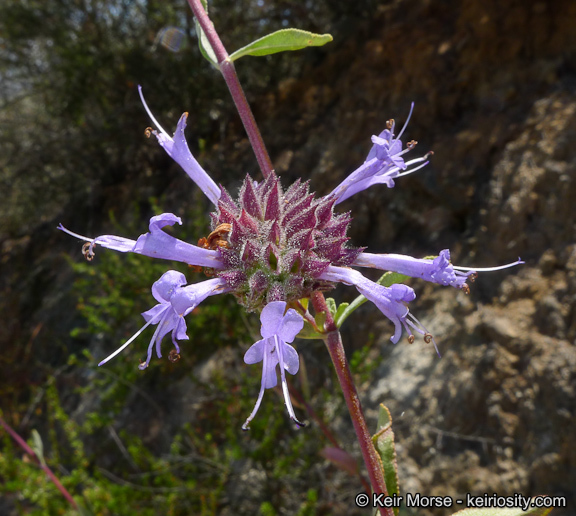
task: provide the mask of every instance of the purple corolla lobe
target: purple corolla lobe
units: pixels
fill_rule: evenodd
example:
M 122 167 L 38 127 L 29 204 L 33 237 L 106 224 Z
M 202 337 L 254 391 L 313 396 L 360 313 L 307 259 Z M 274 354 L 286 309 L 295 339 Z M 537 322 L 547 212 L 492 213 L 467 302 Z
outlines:
M 293 375 L 297 373 L 299 368 L 299 358 L 297 352 L 290 344 L 305 325 L 302 316 L 292 308 L 286 311 L 286 302 L 280 301 L 269 302 L 261 311 L 261 334 L 263 338 L 251 346 L 245 354 L 244 360 L 247 365 L 262 362 L 262 378 L 260 390 L 254 409 L 244 424 L 242 428 L 248 431 L 250 421 L 254 418 L 260 406 L 265 389 L 277 386 L 277 378 L 276 367 L 279 366 L 281 383 L 287 409 L 292 420 L 301 427 L 302 425 L 296 418 L 289 395 L 285 374 L 285 370 Z

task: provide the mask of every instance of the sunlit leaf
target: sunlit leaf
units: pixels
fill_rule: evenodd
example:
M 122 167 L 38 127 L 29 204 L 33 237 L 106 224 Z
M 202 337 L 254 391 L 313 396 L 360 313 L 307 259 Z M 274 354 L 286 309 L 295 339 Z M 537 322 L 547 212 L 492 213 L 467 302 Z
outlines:
M 382 404 L 380 404 L 378 420 L 378 429 L 372 438 L 376 450 L 381 458 L 384 471 L 384 479 L 389 496 L 399 495 L 399 484 L 397 470 L 397 465 L 393 431 L 392 430 L 392 419 L 389 410 Z M 393 507 L 394 512 L 397 516 L 399 507 Z
M 218 68 L 218 62 L 214 52 L 203 30 L 198 22 L 196 18 L 194 20 L 195 24 L 196 32 L 198 36 L 198 42 L 200 51 L 204 58 L 208 60 L 212 64 Z M 201 0 L 201 1 L 206 12 L 208 12 L 207 0 Z
M 236 51 L 229 56 L 232 61 L 236 60 L 246 55 L 257 56 L 263 56 L 285 51 L 293 51 L 312 46 L 322 46 L 333 40 L 331 34 L 316 34 L 298 29 L 291 28 L 280 30 L 265 36 Z
M 44 467 L 46 465 L 43 452 L 43 442 L 41 437 L 39 433 L 34 429 L 31 431 L 33 443 L 31 447 L 39 460 Z

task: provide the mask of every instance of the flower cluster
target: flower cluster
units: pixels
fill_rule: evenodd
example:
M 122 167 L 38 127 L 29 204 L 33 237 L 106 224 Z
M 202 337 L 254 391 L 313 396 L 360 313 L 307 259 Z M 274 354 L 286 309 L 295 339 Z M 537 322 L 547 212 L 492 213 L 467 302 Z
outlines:
M 298 354 L 290 344 L 303 328 L 306 312 L 299 300 L 310 297 L 313 292 L 330 290 L 339 282 L 354 286 L 395 325 L 392 342 L 397 343 L 405 329 L 410 340 L 414 339 L 413 331 L 433 341 L 432 336 L 408 310 L 407 304 L 415 298 L 414 289 L 402 284 L 384 287 L 368 279 L 351 267 L 368 267 L 391 271 L 468 291 L 467 280 L 476 271 L 451 265 L 449 250 L 444 250 L 434 259 L 419 259 L 396 254 L 372 254 L 348 245 L 347 231 L 351 221 L 351 214 L 334 212 L 335 205 L 376 183 L 394 187 L 394 180 L 427 165 L 427 156 L 406 161 L 403 156 L 417 144 L 411 141 L 404 150 L 400 138 L 407 124 L 395 138 L 393 119 L 380 135 L 372 137 L 373 145 L 364 163 L 326 196 L 318 198 L 309 191 L 308 183 L 297 182 L 284 191 L 274 171 L 260 182 L 246 176 L 236 199 L 213 181 L 191 154 L 184 136 L 187 114 L 182 115 L 172 138 L 151 115 L 140 90 L 143 105 L 158 130 L 147 130 L 201 189 L 216 208 L 211 215 L 212 232 L 195 246 L 169 235 L 161 228 L 183 222 L 171 212 L 151 218 L 148 232 L 136 240 L 110 235 L 88 238 L 69 231 L 60 224 L 59 229 L 86 242 L 83 251 L 87 259 L 92 259 L 96 244 L 113 250 L 178 261 L 204 269 L 212 279 L 188 286 L 184 275 L 175 271 L 167 271 L 152 287 L 152 293 L 158 304 L 142 314 L 147 324 L 120 348 L 99 364 L 105 363 L 123 350 L 149 325 L 158 325 L 149 345 L 146 361 L 140 365 L 141 370 L 148 366 L 153 350 L 161 357 L 161 340 L 170 332 L 176 353 L 180 353 L 177 340 L 188 339 L 184 317 L 209 296 L 222 293 L 232 293 L 247 310 L 261 312 L 262 338 L 245 353 L 244 361 L 248 364 L 262 362 L 262 383 L 256 406 L 244 425 L 245 430 L 258 410 L 265 389 L 277 386 L 276 366 L 279 366 L 283 392 L 290 417 L 298 423 L 291 404 L 284 371 L 294 374 L 299 370 Z

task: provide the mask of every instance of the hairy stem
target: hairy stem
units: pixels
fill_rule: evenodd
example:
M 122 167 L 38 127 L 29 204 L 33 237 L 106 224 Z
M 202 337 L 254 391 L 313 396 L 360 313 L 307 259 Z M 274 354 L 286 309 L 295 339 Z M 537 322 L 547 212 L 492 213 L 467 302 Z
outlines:
M 10 435 L 23 450 L 31 457 L 36 460 L 39 465 L 74 509 L 78 511 L 78 506 L 73 498 L 60 482 L 59 480 L 50 469 L 50 468 L 41 461 L 36 454 L 24 440 L 0 417 L 0 424 Z
M 203 6 L 200 0 L 187 0 L 195 16 L 203 30 L 216 56 L 219 68 L 228 87 L 249 138 L 251 145 L 253 149 L 259 166 L 265 179 L 272 172 L 273 167 L 262 137 L 235 70 L 234 64 L 231 60 L 218 35 L 213 24 Z
M 388 495 L 384 477 L 384 473 L 381 460 L 374 447 L 372 439 L 365 420 L 361 405 L 345 353 L 340 334 L 329 311 L 323 294 L 315 291 L 312 295 L 312 301 L 315 309 L 318 313 L 323 312 L 327 315 L 325 325 L 327 333 L 325 342 L 334 365 L 362 452 L 372 487 L 374 493 Z M 395 516 L 392 508 L 379 507 L 382 516 Z

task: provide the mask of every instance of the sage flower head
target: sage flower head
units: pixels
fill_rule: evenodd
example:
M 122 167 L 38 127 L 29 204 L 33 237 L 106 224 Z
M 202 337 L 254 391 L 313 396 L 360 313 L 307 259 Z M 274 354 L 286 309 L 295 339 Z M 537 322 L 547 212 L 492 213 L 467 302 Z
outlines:
M 296 374 L 299 368 L 298 354 L 291 344 L 304 325 L 304 318 L 312 318 L 300 300 L 310 298 L 313 293 L 328 291 L 340 283 L 350 285 L 374 304 L 393 324 L 392 342 L 397 343 L 405 331 L 411 343 L 419 333 L 438 350 L 433 336 L 407 308 L 417 295 L 411 287 L 401 284 L 385 287 L 367 278 L 353 267 L 375 268 L 469 291 L 468 280 L 472 280 L 478 271 L 496 270 L 520 264 L 521 260 L 499 267 L 475 270 L 452 265 L 448 249 L 431 258 L 417 258 L 396 254 L 377 254 L 366 252 L 365 248 L 351 246 L 347 234 L 352 218 L 350 214 L 335 212 L 335 206 L 372 185 L 384 184 L 390 188 L 395 187 L 395 180 L 418 170 L 427 164 L 429 154 L 407 161 L 404 156 L 417 145 L 413 140 L 404 147 L 400 138 L 406 129 L 406 123 L 397 137 L 393 120 L 388 121 L 384 130 L 372 139 L 373 144 L 363 164 L 350 174 L 328 195 L 319 198 L 310 192 L 309 183 L 298 180 L 286 189 L 273 171 L 261 182 L 246 176 L 236 197 L 214 182 L 190 152 L 184 136 L 187 114 L 182 115 L 172 137 L 159 125 L 146 104 L 140 90 L 143 105 L 157 129 L 148 128 L 145 134 L 155 136 L 162 147 L 184 170 L 215 206 L 211 216 L 211 232 L 195 245 L 169 235 L 162 228 L 183 222 L 176 214 L 166 213 L 151 218 L 148 231 L 135 240 L 110 234 L 89 238 L 72 232 L 60 225 L 59 229 L 86 242 L 82 250 L 87 259 L 93 259 L 96 245 L 121 252 L 132 252 L 156 258 L 179 261 L 205 271 L 210 279 L 187 286 L 184 274 L 169 270 L 152 287 L 152 295 L 159 303 L 143 314 L 146 324 L 122 346 L 98 365 L 103 364 L 125 349 L 148 325 L 157 325 L 141 369 L 148 367 L 154 348 L 161 358 L 161 341 L 170 332 L 174 348 L 170 357 L 177 358 L 180 352 L 178 341 L 188 339 L 185 317 L 208 296 L 230 292 L 247 311 L 260 313 L 262 338 L 250 347 L 243 358 L 248 365 L 262 362 L 261 386 L 255 407 L 243 426 L 245 430 L 258 411 L 265 390 L 277 385 L 277 366 L 279 370 L 286 405 L 290 418 L 299 425 L 290 400 L 285 373 Z

